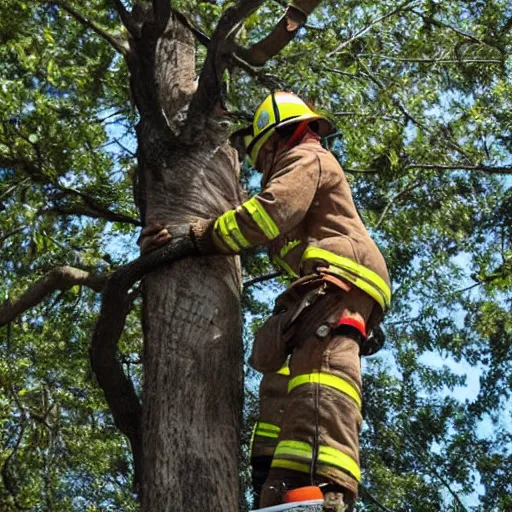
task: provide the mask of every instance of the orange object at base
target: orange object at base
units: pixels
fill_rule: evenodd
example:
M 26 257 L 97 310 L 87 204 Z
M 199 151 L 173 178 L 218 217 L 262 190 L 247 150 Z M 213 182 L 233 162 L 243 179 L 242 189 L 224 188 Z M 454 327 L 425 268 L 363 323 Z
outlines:
M 287 492 L 284 497 L 284 503 L 290 503 L 306 501 L 313 500 L 319 500 L 323 499 L 323 494 L 321 490 L 318 486 L 307 486 L 294 489 Z

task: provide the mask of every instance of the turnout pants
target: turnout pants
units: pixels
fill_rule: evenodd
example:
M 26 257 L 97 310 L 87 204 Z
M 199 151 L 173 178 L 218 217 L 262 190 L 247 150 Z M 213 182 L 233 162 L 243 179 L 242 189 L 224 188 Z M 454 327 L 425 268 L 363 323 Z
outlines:
M 286 367 L 277 372 L 265 372 L 260 389 L 260 417 L 253 434 L 252 461 L 256 496 L 261 485 L 260 508 L 282 503 L 282 494 L 290 489 L 306 485 L 330 484 L 342 488 L 346 503 L 352 503 L 357 497 L 360 478 L 359 455 L 359 436 L 362 420 L 361 412 L 362 392 L 359 339 L 349 331 L 317 329 L 327 323 L 334 325 L 340 317 L 348 315 L 367 323 L 376 303 L 373 299 L 356 287 L 344 291 L 328 285 L 324 294 L 303 312 L 287 345 L 293 347 L 289 363 L 289 375 Z

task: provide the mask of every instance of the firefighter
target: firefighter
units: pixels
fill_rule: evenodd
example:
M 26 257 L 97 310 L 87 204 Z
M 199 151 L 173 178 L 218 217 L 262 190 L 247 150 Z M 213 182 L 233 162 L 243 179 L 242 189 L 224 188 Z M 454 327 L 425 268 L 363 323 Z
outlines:
M 327 118 L 314 112 L 295 94 L 277 91 L 268 96 L 256 111 L 252 125 L 236 133 L 233 140 L 241 140 L 255 168 L 262 173 L 262 191 L 236 208 L 226 212 L 216 219 L 193 224 L 189 230 L 200 254 L 235 254 L 255 245 L 267 245 L 275 262 L 295 280 L 278 299 L 273 313 L 256 335 L 250 362 L 255 369 L 264 373 L 260 391 L 260 416 L 253 433 L 252 450 L 253 479 L 261 508 L 282 503 L 286 492 L 304 486 L 321 486 L 325 499 L 324 509 L 340 512 L 351 506 L 356 499 L 360 477 L 359 452 L 362 394 L 360 356 L 376 351 L 367 338 L 376 328 L 391 304 L 390 281 L 385 261 L 366 229 L 356 209 L 346 177 L 333 155 L 320 145 L 320 139 L 335 130 Z M 154 225 L 144 229 L 140 240 L 141 250 L 147 252 L 167 242 L 172 236 L 172 229 Z

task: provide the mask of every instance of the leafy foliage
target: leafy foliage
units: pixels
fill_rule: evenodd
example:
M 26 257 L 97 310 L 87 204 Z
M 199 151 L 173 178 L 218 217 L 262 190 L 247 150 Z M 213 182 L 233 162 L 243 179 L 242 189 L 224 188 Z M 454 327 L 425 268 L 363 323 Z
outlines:
M 237 69 L 227 79 L 227 101 L 236 119 L 250 115 L 270 86 L 293 90 L 333 116 L 342 135 L 330 142 L 348 174 L 360 212 L 386 256 L 393 277 L 395 306 L 385 322 L 387 349 L 365 362 L 365 422 L 363 437 L 364 488 L 358 510 L 511 510 L 511 374 L 512 198 L 510 186 L 512 138 L 512 90 L 510 83 L 511 7 L 505 0 L 462 2 L 417 1 L 413 2 L 327 2 L 317 10 L 295 40 L 253 77 Z M 57 265 L 66 264 L 94 272 L 111 271 L 134 253 L 134 227 L 138 222 L 131 181 L 135 163 L 133 137 L 137 119 L 129 98 L 129 79 L 124 62 L 98 33 L 78 22 L 56 2 L 4 0 L 0 24 L 0 296 L 13 301 L 29 283 Z M 0 372 L 0 509 L 5 510 L 137 510 L 131 491 L 131 469 L 126 442 L 117 432 L 88 368 L 87 345 L 98 309 L 98 298 L 86 289 L 74 288 L 56 294 L 2 329 Z M 259 284 L 246 290 L 247 348 L 251 339 L 251 325 L 268 313 L 270 300 L 286 283 Z M 206 34 L 210 34 L 227 3 L 178 1 L 172 4 Z M 278 3 L 268 2 L 245 22 L 238 39 L 245 45 L 265 35 L 283 13 Z M 124 33 L 109 1 L 70 2 L 66 3 L 115 36 Z M 134 310 L 121 343 L 122 355 L 136 382 L 140 382 L 140 326 Z M 263 253 L 255 252 L 243 257 L 245 280 L 273 270 Z M 255 402 L 256 376 L 248 372 L 246 448 Z M 250 169 L 245 169 L 244 185 L 253 190 L 256 183 Z M 198 45 L 198 72 L 206 51 Z

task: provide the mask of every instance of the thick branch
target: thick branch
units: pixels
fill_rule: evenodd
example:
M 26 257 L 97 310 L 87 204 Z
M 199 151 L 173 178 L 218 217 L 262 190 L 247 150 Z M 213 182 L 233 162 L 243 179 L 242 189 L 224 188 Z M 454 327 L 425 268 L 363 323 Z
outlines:
M 79 269 L 68 266 L 58 267 L 51 271 L 26 290 L 25 292 L 12 303 L 7 301 L 0 305 L 0 326 L 6 325 L 18 316 L 41 302 L 49 295 L 57 290 L 66 290 L 76 285 L 81 285 L 86 286 L 97 292 L 101 291 L 106 281 L 106 275 L 95 275 Z
M 60 7 L 76 20 L 84 26 L 92 30 L 97 34 L 108 42 L 115 50 L 124 55 L 128 55 L 129 47 L 127 41 L 122 38 L 117 37 L 113 35 L 93 21 L 87 18 L 79 12 L 62 0 L 52 0 L 48 3 L 52 3 Z
M 108 280 L 104 290 L 99 318 L 93 336 L 90 349 L 91 365 L 113 415 L 116 426 L 127 436 L 130 442 L 134 459 L 135 481 L 141 482 L 142 461 L 141 406 L 131 380 L 125 374 L 117 355 L 117 344 L 124 328 L 126 317 L 129 312 L 133 298 L 129 293 L 130 288 L 146 274 L 161 266 L 182 258 L 196 254 L 196 250 L 188 236 L 182 237 L 178 236 L 162 248 L 139 258 L 115 271 Z M 188 232 L 188 224 L 184 229 Z
M 155 21 L 159 30 L 162 32 L 164 31 L 168 23 L 171 12 L 171 0 L 152 0 L 153 10 L 155 17 Z
M 189 143 L 197 138 L 197 133 L 214 112 L 218 104 L 221 103 L 222 75 L 228 63 L 227 56 L 231 53 L 233 40 L 241 23 L 246 18 L 259 7 L 263 0 L 239 0 L 237 4 L 228 8 L 224 13 L 218 23 L 209 45 L 207 54 L 199 80 L 198 88 L 192 99 L 187 118 L 187 123 L 182 133 L 182 142 Z
M 190 21 L 184 14 L 180 12 L 173 9 L 172 12 L 181 23 L 191 31 L 198 42 L 207 47 L 211 40 L 209 36 L 204 33 L 195 26 Z
M 246 48 L 238 47 L 235 54 L 246 63 L 252 66 L 261 67 L 270 59 L 279 53 L 296 35 L 299 27 L 293 30 L 289 30 L 287 16 L 283 16 L 271 32 L 263 39 L 250 48 Z M 294 7 L 306 17 L 317 7 L 321 0 L 297 0 L 293 2 Z

